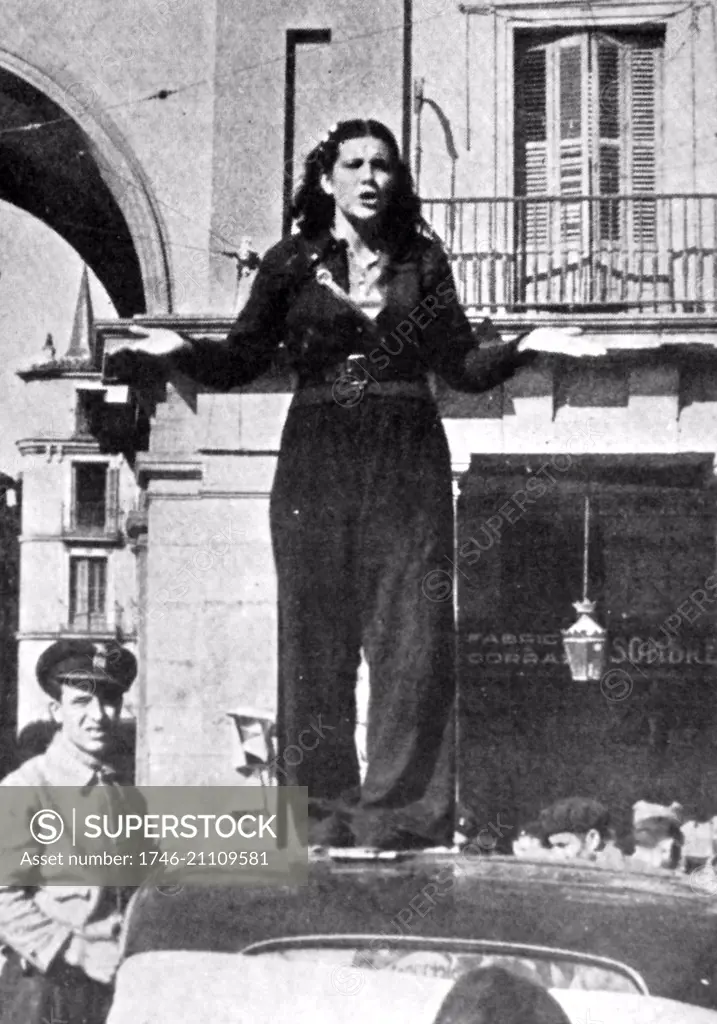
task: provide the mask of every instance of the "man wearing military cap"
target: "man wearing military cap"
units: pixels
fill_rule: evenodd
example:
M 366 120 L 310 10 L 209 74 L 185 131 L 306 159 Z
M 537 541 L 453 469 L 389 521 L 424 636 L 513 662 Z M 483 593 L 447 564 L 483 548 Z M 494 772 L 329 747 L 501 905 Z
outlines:
M 54 1021 L 66 1024 L 103 1024 L 110 1007 L 113 979 L 119 960 L 119 932 L 131 890 L 95 885 L 46 885 L 33 867 L 13 885 L 0 885 L 0 1024 L 41 1024 Z M 38 682 L 50 698 L 49 711 L 59 727 L 45 753 L 31 759 L 0 782 L 2 786 L 28 787 L 28 795 L 42 789 L 43 807 L 52 806 L 52 786 L 80 787 L 85 793 L 97 786 L 111 787 L 106 792 L 110 804 L 121 791 L 111 761 L 124 695 L 137 673 L 136 658 L 120 645 L 107 646 L 80 639 L 65 639 L 52 644 L 39 658 L 36 670 Z M 38 851 L 28 833 L 27 850 Z

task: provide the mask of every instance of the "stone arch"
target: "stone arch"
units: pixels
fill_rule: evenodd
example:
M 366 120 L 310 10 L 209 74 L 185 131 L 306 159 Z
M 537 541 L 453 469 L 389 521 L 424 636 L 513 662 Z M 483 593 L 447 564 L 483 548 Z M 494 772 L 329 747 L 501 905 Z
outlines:
M 157 201 L 147 178 L 128 142 L 109 116 L 92 86 L 76 81 L 66 86 L 0 47 L 0 143 L 0 198 L 34 215 L 63 237 L 78 253 L 103 284 L 120 315 L 172 313 L 172 284 L 166 232 Z M 27 128 L 22 126 L 48 122 L 45 128 Z

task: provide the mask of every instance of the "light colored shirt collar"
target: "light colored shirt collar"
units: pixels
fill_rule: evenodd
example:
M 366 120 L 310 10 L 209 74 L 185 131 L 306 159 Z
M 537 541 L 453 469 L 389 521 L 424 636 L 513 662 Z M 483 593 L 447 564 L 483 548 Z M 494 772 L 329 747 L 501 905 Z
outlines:
M 387 299 L 386 282 L 386 272 L 390 261 L 386 251 L 378 251 L 372 254 L 364 253 L 364 259 L 359 262 L 352 248 L 350 241 L 343 230 L 345 226 L 339 222 L 332 227 L 331 233 L 334 238 L 346 246 L 349 272 L 349 294 L 351 299 L 358 304 L 371 319 L 375 319 L 386 304 Z
M 55 735 L 48 746 L 45 756 L 46 771 L 51 784 L 84 787 L 96 784 L 101 774 L 105 773 L 116 776 L 116 771 L 109 765 L 80 750 L 66 738 L 61 729 Z

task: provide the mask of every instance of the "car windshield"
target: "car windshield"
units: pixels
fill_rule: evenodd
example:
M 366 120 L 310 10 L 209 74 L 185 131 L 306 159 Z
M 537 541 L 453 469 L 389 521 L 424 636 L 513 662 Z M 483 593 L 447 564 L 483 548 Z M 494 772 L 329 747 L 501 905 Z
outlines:
M 546 988 L 647 994 L 648 989 L 640 975 L 629 967 L 619 962 L 574 952 L 520 944 L 479 941 L 357 935 L 347 936 L 312 936 L 271 940 L 254 944 L 243 950 L 244 955 L 268 957 L 283 961 L 321 963 L 327 966 L 344 967 L 353 971 L 394 971 L 421 976 L 455 980 L 466 972 L 479 967 L 500 966 Z

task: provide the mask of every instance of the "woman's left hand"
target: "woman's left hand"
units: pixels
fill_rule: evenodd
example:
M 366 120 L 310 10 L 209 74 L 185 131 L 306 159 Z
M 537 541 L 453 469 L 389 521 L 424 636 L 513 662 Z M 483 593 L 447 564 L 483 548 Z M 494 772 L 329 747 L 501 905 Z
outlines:
M 607 354 L 607 347 L 599 341 L 582 337 L 582 330 L 578 327 L 555 328 L 551 327 L 538 327 L 526 335 L 519 344 L 519 351 L 533 351 L 560 354 L 575 357 L 591 356 L 595 357 Z

